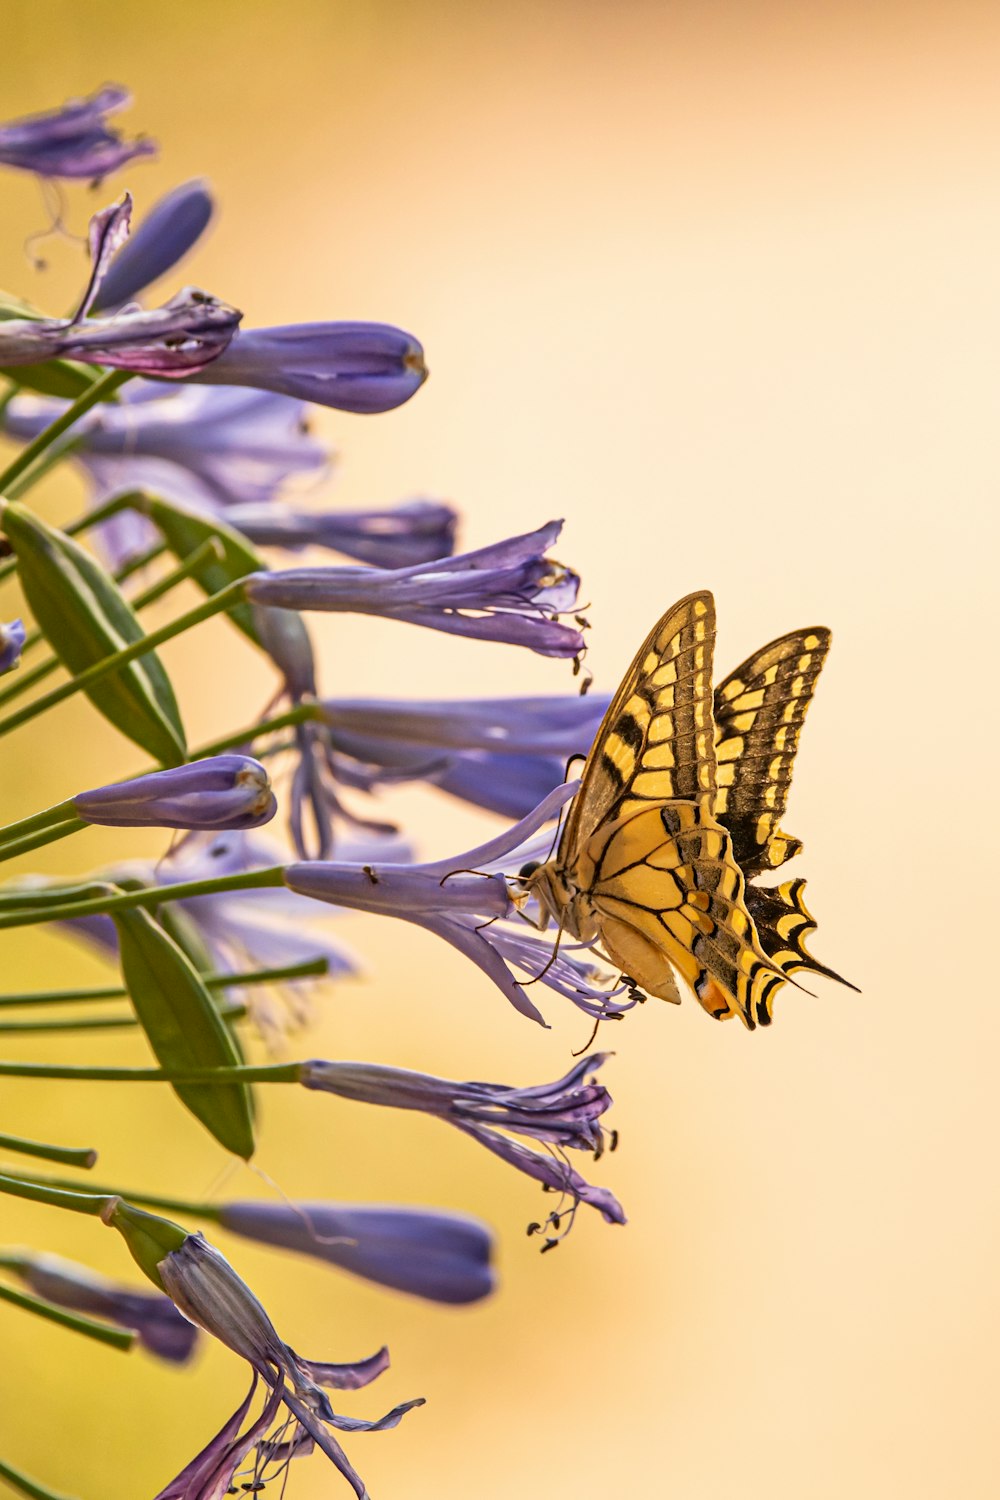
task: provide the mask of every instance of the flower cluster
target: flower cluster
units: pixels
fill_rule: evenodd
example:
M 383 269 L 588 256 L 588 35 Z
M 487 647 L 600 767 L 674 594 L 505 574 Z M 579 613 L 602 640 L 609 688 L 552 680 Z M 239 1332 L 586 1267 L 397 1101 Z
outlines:
M 307 1024 L 315 997 L 363 968 L 336 933 L 337 912 L 348 908 L 422 927 L 470 959 L 522 1016 L 546 1025 L 536 984 L 597 1023 L 622 1017 L 636 997 L 597 954 L 534 926 L 517 871 L 543 854 L 578 783 L 565 781 L 569 761 L 586 753 L 604 705 L 566 690 L 547 697 L 444 701 L 341 697 L 309 635 L 313 612 L 371 615 L 473 641 L 518 647 L 578 668 L 585 646 L 576 571 L 554 557 L 561 521 L 458 551 L 454 505 L 425 494 L 348 509 L 325 499 L 334 457 L 309 429 L 310 403 L 356 414 L 387 413 L 415 396 L 428 375 L 420 342 L 397 326 L 352 320 L 250 329 L 222 296 L 167 283 L 164 301 L 141 300 L 195 250 L 215 215 L 212 188 L 200 179 L 179 185 L 133 225 L 127 191 L 90 219 L 90 274 L 71 315 L 58 318 L 15 300 L 0 304 L 0 424 L 12 454 L 0 477 L 0 574 L 21 590 L 0 626 L 0 737 L 42 722 L 75 692 L 150 761 L 145 770 L 109 768 L 101 786 L 65 785 L 55 806 L 30 806 L 0 829 L 0 861 L 21 861 L 0 885 L 0 928 L 40 924 L 91 944 L 115 972 L 103 988 L 0 995 L 3 1007 L 78 1006 L 7 1026 L 51 1034 L 131 1026 L 149 1052 L 132 1067 L 0 1063 L 0 1073 L 165 1085 L 221 1150 L 249 1159 L 256 1146 L 258 1087 L 300 1085 L 316 1109 L 370 1105 L 437 1118 L 553 1196 L 554 1208 L 530 1226 L 548 1250 L 562 1240 L 584 1204 L 609 1226 L 626 1223 L 618 1198 L 579 1167 L 616 1144 L 600 1050 L 551 1083 L 460 1082 L 371 1060 L 277 1060 L 265 1048 Z M 464 1306 L 494 1293 L 493 1230 L 463 1213 L 428 1205 L 250 1200 L 208 1203 L 90 1183 L 94 1149 L 4 1136 L 5 1151 L 75 1170 L 67 1179 L 12 1164 L 0 1167 L 0 1192 L 106 1223 L 121 1235 L 147 1286 L 104 1277 L 45 1248 L 0 1248 L 0 1297 L 90 1338 L 183 1364 L 203 1331 L 247 1364 L 252 1387 L 225 1426 L 160 1491 L 159 1500 L 206 1500 L 286 1479 L 290 1462 L 315 1449 L 364 1497 L 365 1486 L 340 1444 L 345 1433 L 392 1429 L 421 1399 L 407 1399 L 373 1421 L 339 1413 L 327 1393 L 364 1387 L 388 1368 L 387 1350 L 351 1364 L 316 1363 L 297 1354 L 227 1258 L 188 1221 L 334 1267 L 389 1291 Z M 218 615 L 277 672 L 271 701 L 240 703 L 209 744 L 192 746 L 160 645 Z M 123 138 L 108 122 L 129 96 L 112 86 L 83 101 L 0 127 L 0 163 L 49 178 L 99 180 L 151 153 L 151 142 Z M 420 779 L 510 822 L 482 844 L 446 858 L 421 858 L 374 800 L 388 786 Z M 156 856 L 67 877 L 38 876 L 24 860 L 93 826 L 171 830 Z M 80 467 L 90 506 L 71 524 L 56 527 L 32 507 L 35 481 L 59 463 Z M 171 608 L 178 585 L 195 586 L 197 603 Z M 93 1017 L 78 1007 L 99 998 L 122 1007 Z

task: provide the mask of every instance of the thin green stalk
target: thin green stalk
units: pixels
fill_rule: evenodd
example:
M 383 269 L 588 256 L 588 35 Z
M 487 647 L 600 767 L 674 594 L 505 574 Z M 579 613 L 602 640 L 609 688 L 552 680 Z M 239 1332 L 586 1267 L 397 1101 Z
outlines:
M 191 897 L 248 889 L 282 887 L 284 866 L 275 866 L 231 876 L 152 887 L 80 901 L 41 910 L 21 909 L 0 916 L 0 928 L 34 925 L 40 922 L 71 919 L 77 917 L 108 913 L 134 907 L 148 908 Z
M 52 655 L 31 668 L 17 672 L 14 680 L 0 691 L 0 707 L 29 690 L 56 670 L 60 664 L 58 657 Z
M 106 657 L 38 699 L 0 721 L 0 736 L 5 735 L 81 690 L 85 689 L 177 636 L 239 602 L 243 592 L 244 580 L 235 581 L 195 608 L 122 650 Z
M 99 1195 L 84 1191 L 73 1191 L 52 1187 L 47 1184 L 5 1174 L 0 1174 L 0 1192 L 31 1201 L 80 1213 L 98 1218 L 112 1200 L 108 1195 Z
M 73 453 L 77 447 L 77 442 L 71 439 L 64 444 L 55 445 L 26 473 L 19 479 L 8 486 L 6 498 L 13 500 L 18 500 L 49 472 Z
M 220 559 L 223 555 L 222 545 L 217 538 L 211 537 L 192 551 L 183 562 L 166 574 L 131 601 L 133 609 L 140 610 L 156 601 L 179 584 L 197 572 L 205 562 Z M 163 549 L 157 549 L 156 555 Z
M 202 976 L 202 982 L 209 988 L 223 988 L 249 986 L 284 982 L 327 975 L 330 963 L 324 956 L 302 963 L 275 968 L 233 973 L 215 973 Z M 39 992 L 28 992 L 0 995 L 0 1009 L 22 1006 L 77 1003 L 128 998 L 128 992 L 123 986 L 87 989 Z
M 220 1223 L 222 1216 L 220 1206 L 202 1202 L 196 1202 L 152 1194 L 127 1192 L 103 1185 L 93 1186 L 92 1190 L 111 1197 L 119 1197 L 130 1204 L 164 1212 L 186 1215 Z M 72 1190 L 76 1184 L 70 1179 L 46 1176 L 42 1180 L 46 1186 Z M 6 1263 L 16 1267 L 20 1262 L 15 1256 L 5 1252 L 0 1252 L 0 1268 Z
M 134 1029 L 139 1023 L 134 1015 L 114 1016 L 86 1017 L 56 1020 L 0 1022 L 0 1034 L 14 1033 L 21 1034 L 78 1032 L 92 1030 Z M 241 1005 L 220 1006 L 218 1012 L 225 1021 L 233 1021 L 245 1018 L 248 1009 Z
M 73 815 L 74 811 L 71 801 L 67 800 L 59 804 L 53 805 L 30 816 L 0 828 L 0 847 L 8 843 L 18 841 L 35 833 L 49 828 Z
M 241 730 L 216 740 L 191 752 L 190 759 L 195 760 L 213 756 L 249 743 L 255 739 L 278 730 L 311 721 L 323 722 L 322 706 L 317 702 L 299 703 L 299 705 L 268 720 L 250 725 Z
M 91 825 L 84 820 L 74 816 L 32 836 L 0 846 L 0 863 L 29 853 L 81 830 Z
M 257 1066 L 248 1065 L 211 1069 L 170 1070 L 155 1068 L 139 1069 L 4 1062 L 0 1061 L 0 1077 L 40 1078 L 79 1081 L 150 1083 L 301 1083 L 303 1062 Z M 0 1191 L 14 1191 L 4 1184 L 15 1180 L 0 1175 Z M 20 1186 L 29 1186 L 33 1191 L 16 1194 L 34 1198 L 36 1184 L 23 1184 L 18 1180 Z M 99 1208 L 79 1208 L 80 1212 L 101 1213 Z M 76 1205 L 55 1203 L 54 1206 L 72 1207 Z M 69 1194 L 64 1196 L 82 1198 L 81 1194 Z M 43 1197 L 36 1201 L 51 1201 Z
M 31 1500 L 74 1500 L 74 1498 L 52 1490 L 0 1459 L 0 1478 L 11 1488 Z
M 10 1135 L 0 1133 L 0 1148 L 64 1165 L 88 1169 L 92 1168 L 97 1159 L 97 1152 L 92 1148 L 64 1148 Z
M 30 443 L 22 451 L 0 476 L 0 493 L 6 493 L 8 487 L 32 466 L 38 458 L 89 410 L 117 390 L 131 378 L 131 371 L 111 370 L 96 381 L 72 403 Z
M 122 1350 L 128 1350 L 134 1345 L 137 1335 L 133 1330 L 115 1328 L 79 1314 L 74 1314 L 28 1294 L 12 1288 L 0 1282 L 0 1300 L 4 1300 L 48 1320 L 100 1342 Z

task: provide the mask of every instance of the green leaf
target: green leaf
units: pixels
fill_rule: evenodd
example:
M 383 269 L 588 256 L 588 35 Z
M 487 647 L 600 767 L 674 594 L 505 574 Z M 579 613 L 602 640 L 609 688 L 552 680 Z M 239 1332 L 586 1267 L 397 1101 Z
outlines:
M 69 400 L 75 400 L 92 386 L 103 374 L 104 370 L 63 359 L 54 359 L 37 364 L 12 366 L 0 366 L 0 374 L 18 385 L 43 395 Z
M 117 585 L 91 555 L 61 532 L 48 527 L 23 506 L 3 502 L 0 523 L 15 550 L 26 600 L 37 622 L 60 659 L 70 672 L 75 675 L 145 637 L 141 624 Z M 163 764 L 180 764 L 187 758 L 184 732 L 171 683 L 158 657 L 151 651 L 84 690 L 93 703 L 119 730 Z
M 200 976 L 216 972 L 216 966 L 195 922 L 182 909 L 182 903 L 163 904 L 158 913 L 158 922 L 186 956 Z M 245 1057 L 235 1021 L 220 1016 L 230 1035 L 238 1060 L 244 1063 Z M 208 991 L 218 1010 L 229 1004 L 229 998 L 225 991 L 213 989 Z
M 156 525 L 168 547 L 181 562 L 213 538 L 221 549 L 221 555 L 206 560 L 191 576 L 207 595 L 211 596 L 238 579 L 266 569 L 266 563 L 241 534 L 216 518 L 208 518 L 155 495 L 143 493 L 130 503 L 130 507 L 141 512 Z M 249 604 L 239 604 L 229 609 L 229 616 L 258 648 L 262 643 L 254 622 L 254 612 Z
M 138 1019 L 162 1068 L 175 1072 L 238 1066 L 241 1060 L 212 997 L 198 973 L 180 948 L 145 910 L 128 907 L 113 914 L 119 938 L 122 973 Z M 226 1149 L 247 1160 L 254 1152 L 253 1104 L 249 1086 L 238 1081 L 213 1084 L 172 1084 L 180 1100 Z

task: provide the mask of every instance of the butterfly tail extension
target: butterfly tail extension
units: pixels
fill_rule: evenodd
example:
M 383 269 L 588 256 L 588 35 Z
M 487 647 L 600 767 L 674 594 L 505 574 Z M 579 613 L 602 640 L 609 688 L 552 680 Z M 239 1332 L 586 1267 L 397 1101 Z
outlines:
M 746 891 L 747 904 L 755 921 L 762 946 L 771 958 L 785 972 L 802 970 L 829 978 L 860 994 L 859 988 L 831 968 L 816 960 L 806 949 L 806 940 L 816 928 L 817 924 L 805 904 L 804 895 L 806 881 L 800 877 L 772 888 L 749 885 Z

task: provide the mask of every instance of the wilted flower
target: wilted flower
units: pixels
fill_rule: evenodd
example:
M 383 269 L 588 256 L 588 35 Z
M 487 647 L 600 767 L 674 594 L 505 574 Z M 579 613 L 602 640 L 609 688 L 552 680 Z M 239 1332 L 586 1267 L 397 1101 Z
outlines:
M 60 1307 L 98 1317 L 136 1332 L 142 1345 L 153 1354 L 171 1363 L 184 1363 L 192 1355 L 197 1339 L 197 1330 L 162 1293 L 136 1290 L 120 1286 L 85 1267 L 54 1255 L 25 1250 L 0 1251 L 0 1267 L 18 1275 L 35 1294 Z
M 513 818 L 524 816 L 563 780 L 568 760 L 587 753 L 608 702 L 608 697 L 557 696 L 443 700 L 326 699 L 322 707 L 332 749 L 358 764 L 341 773 L 359 785 L 373 786 L 384 780 L 423 779 L 471 803 Z
M 144 1272 L 162 1287 L 184 1316 L 246 1360 L 292 1415 L 295 1422 L 348 1479 L 359 1497 L 366 1497 L 365 1487 L 333 1435 L 334 1431 L 375 1431 L 395 1427 L 406 1412 L 423 1403 L 422 1397 L 402 1404 L 374 1422 L 341 1416 L 333 1410 L 325 1389 L 353 1390 L 368 1384 L 388 1367 L 388 1352 L 384 1349 L 367 1359 L 347 1364 L 318 1363 L 304 1359 L 282 1341 L 263 1306 L 224 1257 L 199 1234 L 187 1234 L 177 1226 L 112 1199 L 113 1206 L 104 1215 L 106 1222 L 119 1230 Z M 222 1443 L 220 1433 L 195 1463 L 228 1458 L 234 1433 Z M 192 1488 L 189 1480 L 187 1489 L 168 1486 L 164 1495 L 207 1497 L 224 1492 Z M 248 1408 L 242 1406 L 232 1420 L 241 1425 Z
M 214 757 L 78 794 L 71 800 L 76 813 L 88 823 L 115 826 L 152 826 L 187 829 L 243 829 L 261 826 L 272 819 L 278 807 L 265 767 L 250 757 L 230 754 Z
M 92 179 L 95 183 L 133 159 L 155 155 L 157 146 L 151 141 L 142 137 L 129 141 L 108 126 L 107 117 L 131 104 L 131 95 L 122 86 L 108 85 L 86 99 L 69 101 L 59 108 L 0 125 L 0 163 L 30 171 L 44 177 L 72 179 Z
M 160 309 L 145 311 L 133 306 L 108 317 L 89 317 L 108 267 L 127 236 L 132 202 L 127 193 L 120 202 L 93 216 L 90 228 L 92 275 L 80 306 L 71 319 L 12 319 L 0 322 L 0 367 L 28 366 L 61 356 L 172 380 L 201 370 L 227 347 L 243 314 L 210 295 L 193 288 L 185 288 Z
M 470 1216 L 428 1208 L 321 1202 L 281 1203 L 250 1201 L 224 1203 L 212 1212 L 218 1223 L 232 1233 L 319 1259 L 376 1283 L 439 1303 L 466 1304 L 483 1299 L 494 1289 L 495 1280 L 490 1263 L 493 1237 L 487 1226 Z
M 613 1019 L 631 1008 L 636 999 L 618 1000 L 624 989 L 590 957 L 578 958 L 575 949 L 554 947 L 552 940 L 516 918 L 516 906 L 501 868 L 508 864 L 515 870 L 535 848 L 527 841 L 551 820 L 579 784 L 557 787 L 526 817 L 483 846 L 431 864 L 409 865 L 352 861 L 311 861 L 286 865 L 284 876 L 288 888 L 302 895 L 340 906 L 392 916 L 426 928 L 454 946 L 482 969 L 520 1013 L 544 1026 L 544 1018 L 512 971 L 511 965 L 563 995 L 593 1019 Z
M 159 200 L 143 219 L 139 227 L 118 251 L 110 264 L 93 304 L 94 311 L 118 307 L 133 300 L 139 293 L 178 263 L 200 238 L 212 217 L 214 203 L 206 184 L 199 178 L 179 186 Z
M 376 510 L 297 512 L 264 504 L 236 505 L 227 511 L 226 520 L 256 545 L 295 549 L 311 546 L 328 548 L 377 568 L 396 569 L 451 556 L 458 516 L 451 506 L 430 500 L 414 499 L 390 508 Z
M 246 581 L 247 596 L 256 603 L 300 610 L 338 611 L 378 615 L 459 635 L 527 646 L 545 656 L 578 657 L 583 648 L 582 630 L 559 622 L 558 616 L 575 608 L 579 576 L 544 555 L 560 534 L 562 522 L 553 522 L 533 532 L 443 561 L 399 569 L 317 567 L 252 574 Z
M 559 1206 L 549 1220 L 556 1231 L 568 1228 L 579 1202 L 595 1206 L 609 1224 L 626 1222 L 621 1206 L 610 1190 L 591 1186 L 569 1163 L 564 1154 L 570 1148 L 600 1156 L 605 1146 L 605 1132 L 599 1120 L 613 1102 L 605 1087 L 586 1075 L 599 1068 L 610 1054 L 595 1053 L 576 1064 L 563 1078 L 551 1084 L 524 1089 L 478 1082 L 458 1082 L 412 1071 L 364 1063 L 315 1060 L 301 1065 L 300 1082 L 306 1087 L 355 1101 L 422 1112 L 448 1121 L 513 1166 L 571 1201 L 568 1211 Z M 548 1149 L 541 1152 L 511 1139 L 508 1132 L 540 1143 Z
M 218 370 L 204 370 L 195 377 L 204 383 L 254 387 L 357 413 L 381 413 L 404 404 L 428 378 L 422 346 L 409 334 L 388 324 L 358 322 L 324 322 L 245 330 L 234 340 Z
M 0 624 L 0 675 L 16 668 L 20 663 L 21 654 L 26 640 L 26 632 L 23 623 L 19 618 Z

